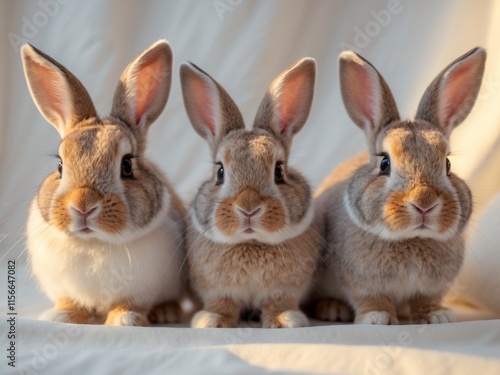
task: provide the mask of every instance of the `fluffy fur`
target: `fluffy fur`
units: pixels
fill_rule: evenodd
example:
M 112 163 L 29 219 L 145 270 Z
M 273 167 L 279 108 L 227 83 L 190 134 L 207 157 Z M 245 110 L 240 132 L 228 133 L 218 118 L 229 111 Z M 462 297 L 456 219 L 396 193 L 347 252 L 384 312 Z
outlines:
M 62 138 L 58 152 L 61 162 L 58 170 L 46 178 L 32 202 L 27 225 L 28 246 L 33 271 L 43 290 L 55 303 L 54 308 L 44 313 L 42 319 L 78 323 L 101 322 L 113 325 L 148 325 L 147 315 L 154 304 L 178 300 L 183 290 L 184 277 L 180 269 L 185 255 L 181 242 L 185 229 L 184 219 L 186 213 L 181 201 L 157 167 L 143 155 L 148 127 L 161 113 L 166 103 L 170 87 L 172 58 L 171 48 L 166 41 L 159 41 L 141 53 L 124 71 L 116 91 L 110 116 L 103 118 L 98 117 L 88 93 L 78 79 L 56 61 L 30 45 L 26 45 L 21 49 L 25 73 L 32 96 L 41 113 L 58 131 Z
M 181 80 L 186 110 L 194 128 L 210 145 L 214 162 L 213 175 L 203 183 L 193 202 L 190 214 L 194 226 L 188 231 L 188 258 L 190 277 L 194 290 L 203 302 L 203 309 L 193 316 L 192 327 L 236 327 L 241 310 L 249 308 L 262 310 L 263 326 L 276 328 L 304 326 L 308 324 L 307 318 L 299 309 L 299 304 L 309 289 L 319 256 L 320 240 L 314 219 L 310 187 L 302 175 L 287 165 L 292 136 L 301 129 L 308 116 L 314 91 L 315 63 L 313 59 L 303 59 L 285 71 L 274 80 L 262 102 L 251 131 L 245 130 L 241 114 L 232 100 L 222 87 L 208 75 L 190 63 L 181 65 Z
M 462 264 L 464 253 L 463 232 L 472 211 L 471 193 L 465 182 L 448 170 L 449 136 L 453 129 L 462 122 L 471 110 L 480 87 L 486 55 L 484 49 L 476 48 L 454 61 L 441 72 L 431 84 L 424 95 L 414 120 L 401 120 L 390 90 L 382 77 L 371 64 L 353 52 L 345 52 L 340 55 L 340 80 L 343 101 L 351 118 L 366 134 L 369 152 L 355 157 L 343 164 L 328 177 L 316 193 L 316 203 L 328 243 L 326 261 L 319 273 L 315 290 L 317 303 L 316 313 L 319 318 L 330 320 L 352 320 L 345 302 L 355 311 L 355 323 L 382 324 L 398 324 L 397 310 L 403 304 L 410 304 L 410 321 L 414 323 L 439 323 L 453 321 L 453 314 L 441 306 L 441 299 L 453 282 Z

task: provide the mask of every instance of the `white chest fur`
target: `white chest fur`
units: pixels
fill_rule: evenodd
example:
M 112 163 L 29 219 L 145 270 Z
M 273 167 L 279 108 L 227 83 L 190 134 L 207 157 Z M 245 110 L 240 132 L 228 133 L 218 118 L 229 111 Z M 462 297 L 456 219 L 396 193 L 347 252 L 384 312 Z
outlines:
M 174 298 L 180 294 L 182 278 L 180 272 L 183 256 L 180 246 L 181 237 L 177 232 L 175 223 L 166 215 L 162 223 L 146 235 L 124 244 L 111 244 L 96 240 L 86 240 L 64 236 L 44 220 L 35 200 L 32 205 L 28 222 L 28 244 L 33 272 L 39 281 L 42 288 L 53 301 L 62 298 L 69 298 L 83 306 L 105 312 L 118 302 L 126 302 L 139 306 L 147 306 Z

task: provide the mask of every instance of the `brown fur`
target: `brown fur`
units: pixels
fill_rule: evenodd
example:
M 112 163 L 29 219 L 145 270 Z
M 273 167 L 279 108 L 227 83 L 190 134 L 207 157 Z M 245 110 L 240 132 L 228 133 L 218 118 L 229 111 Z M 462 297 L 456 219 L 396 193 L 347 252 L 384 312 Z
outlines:
M 245 308 L 262 309 L 264 327 L 288 327 L 306 325 L 306 318 L 298 310 L 299 304 L 309 287 L 320 255 L 318 249 L 321 240 L 317 221 L 301 226 L 303 221 L 311 218 L 311 190 L 305 179 L 294 169 L 288 167 L 287 160 L 293 135 L 301 129 L 308 116 L 313 94 L 315 66 L 312 60 L 303 60 L 284 72 L 273 81 L 259 108 L 252 130 L 246 132 L 239 110 L 224 89 L 208 75 L 194 66 L 185 65 L 181 66 L 181 79 L 186 110 L 195 130 L 207 140 L 211 147 L 214 163 L 223 163 L 225 175 L 223 183 L 217 180 L 218 165 L 212 177 L 202 184 L 192 206 L 192 215 L 196 224 L 188 231 L 188 260 L 191 285 L 204 304 L 204 310 L 193 317 L 193 326 L 201 314 L 206 314 L 198 321 L 201 327 L 236 327 L 240 311 Z M 278 164 L 284 169 L 284 181 L 275 181 L 275 169 Z M 213 102 L 220 104 L 214 108 Z
M 99 220 L 104 230 L 114 233 L 120 232 L 124 227 L 127 220 L 132 220 L 137 227 L 145 226 L 156 214 L 161 207 L 160 197 L 165 186 L 171 195 L 173 203 L 171 209 L 180 212 L 172 212 L 180 221 L 185 215 L 185 209 L 179 197 L 157 167 L 143 157 L 145 142 L 145 129 L 138 129 L 133 125 L 137 119 L 131 115 L 126 96 L 130 94 L 133 79 L 147 86 L 133 71 L 141 61 L 137 59 L 127 67 L 123 73 L 115 95 L 111 116 L 102 119 L 98 117 L 88 93 L 79 80 L 60 64 L 42 52 L 31 46 L 36 53 L 25 54 L 25 68 L 28 75 L 48 63 L 39 56 L 49 61 L 63 74 L 68 83 L 74 103 L 72 118 L 61 131 L 64 136 L 60 146 L 60 154 L 63 161 L 63 175 L 68 174 L 73 186 L 65 195 L 55 197 L 55 192 L 59 186 L 60 180 L 57 173 L 51 174 L 41 186 L 38 197 L 44 218 L 48 221 L 53 214 L 55 223 L 61 230 L 67 231 L 72 221 L 68 209 L 69 203 L 84 210 L 95 203 L 100 202 L 103 206 Z M 119 143 L 125 141 L 132 147 L 132 155 L 142 156 L 134 160 L 134 180 L 123 180 L 125 187 L 125 198 L 106 192 L 114 190 L 113 167 L 119 157 Z M 156 56 L 147 55 L 150 60 L 159 55 L 164 60 L 160 65 L 158 61 L 146 71 L 141 71 L 145 78 L 161 69 L 161 66 L 170 66 L 172 58 L 170 48 L 164 49 L 158 48 L 150 51 Z M 154 110 L 147 120 L 146 127 L 159 116 L 168 98 L 168 90 L 163 90 Z M 57 119 L 51 112 L 49 103 L 40 103 L 46 105 L 41 109 L 44 116 L 56 123 Z M 35 86 L 30 86 L 33 91 L 40 90 Z M 43 69 L 53 71 L 54 67 Z M 152 205 L 151 197 L 156 203 Z M 42 96 L 36 96 L 41 101 Z M 54 205 L 53 211 L 50 203 Z M 169 83 L 170 73 L 167 78 Z
M 354 314 L 350 306 L 346 303 L 342 301 L 335 299 L 322 299 L 314 306 L 314 310 L 312 311 L 312 315 L 321 320 L 330 321 L 343 321 L 345 322 L 353 320 Z
M 409 226 L 411 222 L 411 217 L 406 209 L 407 205 L 407 193 L 398 191 L 391 193 L 388 197 L 384 209 L 383 216 L 388 229 L 394 232 L 398 231 L 403 230 Z
M 166 104 L 170 89 L 172 53 L 167 41 L 159 41 L 144 51 L 131 62 L 124 71 L 117 86 L 110 115 L 102 118 L 98 116 L 88 93 L 80 81 L 63 66 L 42 52 L 29 45 L 23 46 L 22 55 L 26 78 L 35 103 L 44 117 L 57 129 L 62 139 L 58 150 L 62 165 L 62 174 L 55 172 L 47 177 L 36 196 L 38 207 L 45 222 L 61 232 L 61 242 L 67 239 L 77 243 L 76 247 L 92 254 L 93 246 L 101 246 L 104 252 L 111 248 L 114 252 L 121 246 L 129 253 L 126 241 L 155 232 L 160 233 L 157 226 L 173 220 L 175 228 L 165 228 L 165 232 L 156 235 L 157 243 L 169 232 L 176 239 L 185 236 L 186 220 L 186 210 L 181 200 L 158 167 L 144 156 L 148 128 L 161 114 Z M 142 314 L 131 324 L 138 325 L 147 325 L 146 314 L 151 306 L 134 307 L 134 301 L 116 303 L 108 315 L 107 324 L 116 321 L 124 311 L 133 310 Z M 184 258 L 184 246 L 169 249 L 173 244 L 166 243 L 164 248 L 157 245 L 147 249 L 147 255 L 153 256 L 177 252 Z M 131 155 L 133 176 L 121 176 L 121 166 L 127 154 Z M 110 301 L 99 301 L 96 296 L 96 301 L 86 303 L 101 311 L 107 308 L 99 305 Z M 179 289 L 183 289 L 186 284 L 186 274 L 179 268 L 181 279 Z M 141 300 L 155 301 L 157 296 L 145 292 Z M 100 264 L 98 281 L 106 278 Z M 71 272 L 63 271 L 60 278 L 71 278 Z M 166 216 L 160 216 L 166 204 L 170 205 Z M 60 294 L 56 287 L 51 285 L 54 294 Z M 68 301 L 76 300 L 79 296 L 69 296 Z M 151 286 L 152 294 L 158 289 L 157 285 Z M 127 254 L 131 259 L 142 254 Z M 177 264 L 178 258 L 175 253 L 175 261 L 170 264 Z M 67 261 L 76 255 L 70 254 Z M 64 302 L 55 306 L 64 307 Z M 173 287 L 165 284 L 164 289 Z
M 55 302 L 55 308 L 59 310 L 68 311 L 69 313 L 66 318 L 67 323 L 84 324 L 90 324 L 95 317 L 95 312 L 82 307 L 77 304 L 73 301 L 69 299 L 63 298 L 65 299 L 60 299 Z
M 220 203 L 216 213 L 216 217 L 215 224 L 225 235 L 230 236 L 234 234 L 239 229 L 240 225 L 240 219 L 236 214 L 233 207 L 234 199 L 235 198 L 231 197 L 225 200 Z
M 285 220 L 286 214 L 282 204 L 279 200 L 271 198 L 262 199 L 265 205 L 265 209 L 266 215 L 262 216 L 261 221 L 262 226 L 266 231 L 271 233 L 278 231 L 286 225 Z
M 204 308 L 207 311 L 216 313 L 220 316 L 216 325 L 216 328 L 232 328 L 237 327 L 240 310 L 240 306 L 233 299 L 229 298 L 218 298 L 206 302 Z
M 410 301 L 410 308 L 411 312 L 410 319 L 410 323 L 417 324 L 426 324 L 430 323 L 429 318 L 429 313 L 437 310 L 442 309 L 441 302 L 442 296 L 429 296 L 417 294 Z
M 373 66 L 352 52 L 342 53 L 340 60 L 341 88 L 346 108 L 353 121 L 365 131 L 369 147 L 368 154 L 357 156 L 344 163 L 327 178 L 316 194 L 316 205 L 326 236 L 327 243 L 325 264 L 321 267 L 315 290 L 320 317 L 338 318 L 332 306 L 332 298 L 348 302 L 355 310 L 357 322 L 385 324 L 380 314 L 388 314 L 388 324 L 397 324 L 396 308 L 409 301 L 412 309 L 412 321 L 417 323 L 442 322 L 451 320 L 441 305 L 441 298 L 451 285 L 461 266 L 464 254 L 463 230 L 471 214 L 472 208 L 471 193 L 465 182 L 454 174 L 446 175 L 446 158 L 449 151 L 448 137 L 452 129 L 463 121 L 472 108 L 484 68 L 485 53 L 478 48 L 457 60 L 441 72 L 424 95 L 415 120 L 401 121 L 388 86 Z M 379 167 L 383 154 L 388 155 L 390 162 L 390 175 L 381 174 Z M 439 107 L 457 109 L 443 117 L 428 115 L 441 113 Z M 465 98 L 453 90 L 469 93 Z M 458 86 L 451 81 L 458 74 Z M 425 232 L 419 232 L 424 224 Z M 429 97 L 429 92 L 436 93 Z
M 220 203 L 216 213 L 216 226 L 226 235 L 231 236 L 239 229 L 241 224 L 240 219 L 235 211 L 234 207 L 240 207 L 247 212 L 253 212 L 258 209 L 264 212 L 259 221 L 263 228 L 268 232 L 276 232 L 285 226 L 285 212 L 281 202 L 279 200 L 268 197 L 264 197 L 250 187 L 246 187 L 233 197 L 226 199 Z
M 181 306 L 178 301 L 167 301 L 167 302 L 154 306 L 148 314 L 148 318 L 151 323 L 178 323 L 182 321 L 183 315 L 183 310 Z
M 299 308 L 297 299 L 286 296 L 275 298 L 270 299 L 263 303 L 262 308 L 262 314 L 263 326 L 273 328 L 281 328 L 286 327 L 285 323 L 281 316 L 282 311 L 297 310 Z
M 318 250 L 321 246 L 321 240 L 316 231 L 317 226 L 313 224 L 305 233 L 291 240 L 275 245 L 269 245 L 257 242 L 253 242 L 231 245 L 216 243 L 205 238 L 197 231 L 193 229 L 188 232 L 188 260 L 190 277 L 194 288 L 205 302 L 204 310 L 213 303 L 211 299 L 207 300 L 205 296 L 217 291 L 224 295 L 231 290 L 261 289 L 263 294 L 280 296 L 289 293 L 293 295 L 299 291 L 299 295 L 309 287 L 312 275 L 316 268 L 319 255 Z M 253 304 L 248 305 L 239 301 L 237 296 L 230 300 L 239 307 L 234 312 L 233 320 L 238 318 L 240 310 L 246 307 L 263 308 L 261 302 L 256 300 Z M 299 299 L 295 298 L 294 306 L 298 307 Z M 208 310 L 215 312 L 220 310 Z
M 39 198 L 45 200 L 40 206 L 45 217 L 53 216 L 54 223 L 63 231 L 67 231 L 73 220 L 69 211 L 69 205 L 75 205 L 83 209 L 95 203 L 99 203 L 101 208 L 98 221 L 102 229 L 110 233 L 119 233 L 125 226 L 128 221 L 132 221 L 135 226 L 140 227 L 146 225 L 157 213 L 161 207 L 161 196 L 166 182 L 158 174 L 159 170 L 148 161 L 141 158 L 134 159 L 134 180 L 122 180 L 126 188 L 123 196 L 113 194 L 115 188 L 113 170 L 116 164 L 118 146 L 118 142 L 123 139 L 129 141 L 133 139 L 126 128 L 119 122 L 115 122 L 111 119 L 104 119 L 99 127 L 91 127 L 86 124 L 76 132 L 70 133 L 63 141 L 60 147 L 63 160 L 63 174 L 68 174 L 68 178 L 74 181 L 74 189 L 69 190 L 67 194 L 56 196 L 55 191 L 59 188 L 60 179 L 51 174 L 40 188 Z M 151 197 L 155 197 L 156 204 L 151 204 Z M 50 200 L 55 207 L 51 210 Z M 133 146 L 134 154 L 137 148 Z M 135 140 L 131 145 L 136 146 Z M 91 170 L 85 166 L 92 166 Z M 129 216 L 128 212 L 135 212 Z

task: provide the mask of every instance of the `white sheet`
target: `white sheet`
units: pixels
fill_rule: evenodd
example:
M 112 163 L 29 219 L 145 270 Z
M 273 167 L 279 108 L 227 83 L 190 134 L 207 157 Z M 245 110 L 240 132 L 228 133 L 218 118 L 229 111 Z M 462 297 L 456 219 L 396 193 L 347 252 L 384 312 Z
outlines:
M 87 326 L 43 322 L 21 319 L 19 341 L 23 345 L 18 354 L 21 373 L 67 374 L 72 372 L 94 374 L 107 373 L 124 374 L 265 374 L 269 373 L 360 374 L 416 374 L 441 373 L 470 374 L 479 370 L 481 374 L 498 374 L 500 363 L 499 355 L 500 341 L 500 321 L 480 321 L 432 326 L 393 326 L 387 327 L 348 325 L 341 325 L 282 330 L 254 328 L 224 329 L 198 329 L 163 327 L 146 328 Z
M 174 76 L 169 102 L 163 114 L 151 130 L 148 153 L 160 166 L 187 201 L 209 171 L 209 149 L 190 126 L 182 104 L 177 71 L 181 61 L 190 60 L 206 70 L 229 91 L 250 126 L 266 88 L 276 75 L 303 55 L 318 59 L 317 93 L 308 123 L 295 139 L 291 162 L 304 172 L 315 188 L 334 166 L 365 147 L 362 134 L 349 120 L 342 105 L 337 78 L 337 56 L 341 49 L 354 47 L 380 70 L 390 85 L 403 116 L 413 115 L 425 87 L 446 64 L 476 45 L 487 47 L 489 55 L 482 89 L 474 111 L 452 137 L 453 169 L 469 181 L 474 193 L 477 215 L 500 189 L 500 47 L 500 2 L 492 0 L 413 1 L 409 0 L 345 1 L 262 1 L 240 0 L 170 1 L 130 1 L 20 0 L 0 2 L 0 150 L 0 280 L 0 292 L 6 302 L 7 260 L 17 259 L 17 370 L 9 369 L 4 354 L 0 360 L 0 373 L 40 373 L 55 374 L 106 373 L 127 374 L 148 373 L 205 374 L 266 373 L 277 371 L 288 373 L 401 374 L 431 373 L 500 374 L 500 320 L 484 320 L 500 317 L 499 304 L 484 304 L 483 299 L 498 298 L 500 261 L 498 228 L 488 232 L 487 265 L 470 271 L 465 285 L 459 283 L 451 300 L 461 299 L 496 311 L 490 312 L 458 308 L 461 319 L 478 321 L 428 327 L 407 326 L 395 327 L 327 326 L 276 331 L 254 328 L 246 330 L 194 330 L 183 327 L 125 328 L 62 325 L 34 320 L 51 303 L 40 293 L 31 277 L 24 250 L 24 225 L 28 204 L 44 176 L 58 165 L 50 155 L 57 151 L 58 135 L 39 114 L 26 87 L 16 42 L 11 43 L 12 38 L 23 38 L 62 62 L 85 84 L 101 114 L 109 111 L 112 94 L 122 70 L 133 57 L 158 38 L 168 38 L 174 51 Z M 53 343 L 52 339 L 70 327 L 78 332 L 53 354 Z M 471 222 L 471 235 L 481 239 L 483 222 L 476 216 Z M 480 240 L 470 242 L 469 260 L 485 249 Z M 7 332 L 7 304 L 0 304 L 1 330 Z M 479 289 L 485 295 L 481 301 L 472 298 Z M 1 352 L 6 354 L 6 338 L 2 333 Z M 395 345 L 407 333 L 411 340 Z

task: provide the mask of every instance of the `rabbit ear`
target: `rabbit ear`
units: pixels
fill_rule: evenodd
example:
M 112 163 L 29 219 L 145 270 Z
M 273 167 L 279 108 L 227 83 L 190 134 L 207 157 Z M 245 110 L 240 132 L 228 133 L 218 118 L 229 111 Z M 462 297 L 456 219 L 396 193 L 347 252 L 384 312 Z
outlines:
M 97 117 L 96 112 L 90 96 L 80 81 L 64 67 L 53 59 L 39 50 L 28 44 L 24 44 L 21 50 L 24 71 L 30 92 L 37 107 L 46 120 L 54 126 L 62 138 L 69 132 L 72 126 L 81 121 L 87 118 Z
M 145 50 L 128 65 L 122 74 L 114 95 L 111 115 L 119 118 L 126 122 L 136 135 L 144 135 L 149 127 L 161 114 L 167 102 L 170 90 L 172 70 L 172 52 L 170 46 L 166 40 L 160 40 L 155 43 Z
M 472 109 L 479 91 L 484 71 L 486 57 L 486 53 L 484 49 L 476 47 L 454 61 L 443 70 L 433 81 L 426 90 L 417 110 L 416 118 L 427 121 L 442 128 L 447 136 L 466 118 Z
M 234 102 L 224 89 L 209 75 L 192 63 L 182 63 L 180 69 L 180 77 L 184 102 L 187 114 L 194 129 L 201 136 L 214 148 L 217 142 L 225 136 L 229 132 L 236 129 L 244 129 L 244 124 L 243 119 L 239 110 Z
M 386 82 L 377 70 L 366 59 L 351 51 L 345 51 L 340 54 L 339 59 L 339 69 L 340 87 L 344 105 L 350 117 L 354 123 L 364 130 L 367 135 L 375 135 L 384 126 L 392 122 L 400 119 L 396 104 L 392 94 Z
M 316 63 L 314 59 L 310 58 L 303 58 L 287 69 L 274 79 L 259 107 L 254 124 L 254 128 L 264 129 L 270 131 L 277 136 L 284 139 L 287 144 L 290 144 L 293 137 L 304 125 L 309 115 L 313 100 L 314 92 L 316 69 Z

